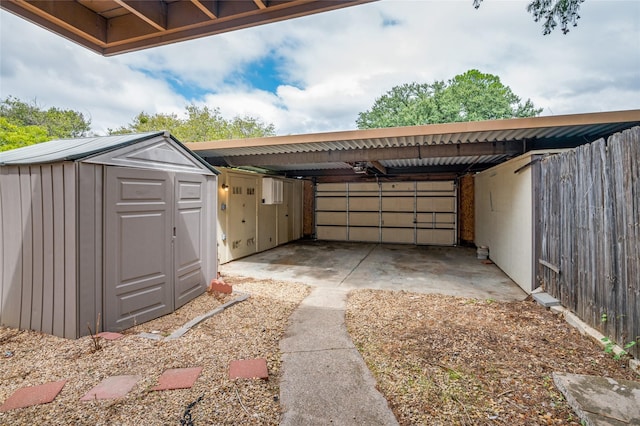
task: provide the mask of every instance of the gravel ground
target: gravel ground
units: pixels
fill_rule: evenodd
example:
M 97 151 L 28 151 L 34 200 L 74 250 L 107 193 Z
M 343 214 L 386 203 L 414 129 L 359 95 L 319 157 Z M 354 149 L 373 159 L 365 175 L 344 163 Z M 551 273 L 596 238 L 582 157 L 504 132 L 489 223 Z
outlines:
M 280 361 L 279 344 L 291 314 L 310 289 L 301 284 L 228 277 L 226 281 L 239 291 L 250 293 L 250 298 L 201 323 L 178 340 L 162 342 L 136 337 L 142 331 L 167 335 L 190 319 L 207 312 L 235 296 L 202 295 L 172 314 L 127 330 L 124 338 L 116 341 L 100 340 L 101 349 L 96 350 L 90 337 L 68 340 L 34 332 L 0 328 L 0 401 L 5 401 L 17 388 L 65 379 L 69 381 L 53 403 L 0 413 L 0 424 L 77 425 L 157 425 L 180 424 L 188 405 L 203 396 L 190 412 L 195 425 L 251 424 L 278 425 L 281 413 L 279 398 Z M 400 292 L 361 290 L 350 293 L 346 317 L 348 330 L 378 382 L 401 425 L 519 425 L 580 424 L 552 382 L 552 371 L 599 375 L 638 381 L 638 376 L 603 351 L 595 342 L 579 334 L 560 317 L 531 302 L 502 302 Z M 121 374 L 138 374 L 144 377 L 124 399 L 80 402 L 79 398 L 106 377 Z M 203 372 L 192 389 L 157 392 L 150 391 L 165 368 L 204 366 Z M 229 361 L 261 357 L 267 358 L 270 380 L 228 380 Z
M 378 388 L 388 400 L 401 425 L 580 425 L 579 421 L 555 386 L 551 377 L 552 372 L 598 375 L 638 381 L 640 377 L 628 368 L 624 361 L 616 361 L 591 339 L 581 335 L 559 316 L 531 301 L 501 302 L 436 295 L 420 295 L 410 293 L 363 290 L 350 293 L 347 314 L 347 327 L 355 343 L 378 382 Z
M 249 299 L 231 307 L 196 326 L 179 340 L 159 342 L 139 337 L 135 333 L 153 331 L 166 335 L 189 320 L 218 306 L 229 298 L 204 294 L 172 314 L 127 330 L 124 338 L 114 341 L 100 340 L 101 349 L 95 350 L 91 337 L 69 340 L 34 332 L 0 328 L 0 401 L 6 400 L 17 388 L 65 379 L 69 380 L 53 403 L 0 413 L 0 425 L 155 425 L 180 424 L 187 406 L 203 395 L 203 399 L 192 408 L 191 413 L 194 424 L 278 424 L 280 416 L 279 393 L 280 362 L 279 343 L 291 313 L 310 290 L 305 285 L 268 281 L 252 281 L 228 278 L 226 282 L 234 285 L 234 289 L 252 294 Z M 113 400 L 79 402 L 82 396 L 105 377 L 126 374 L 142 375 L 142 379 L 125 398 Z M 148 390 L 157 384 L 157 379 L 166 368 L 205 367 L 192 389 L 155 392 Z M 270 377 L 269 381 L 240 379 L 233 381 L 228 379 L 228 368 L 230 360 L 266 358 Z

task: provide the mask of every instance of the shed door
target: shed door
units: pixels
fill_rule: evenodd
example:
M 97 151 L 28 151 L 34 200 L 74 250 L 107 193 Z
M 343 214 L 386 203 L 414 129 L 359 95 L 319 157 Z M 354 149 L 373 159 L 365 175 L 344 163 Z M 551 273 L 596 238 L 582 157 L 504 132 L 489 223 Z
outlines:
M 204 240 L 204 232 L 206 232 L 204 201 L 204 196 L 206 177 L 201 175 L 187 174 L 177 174 L 175 181 L 175 188 L 176 210 L 174 247 L 176 276 L 174 293 L 176 309 L 188 302 L 201 293 L 206 280 L 203 269 L 203 257 L 205 253 Z
M 169 313 L 173 310 L 172 273 L 172 255 L 171 244 L 173 228 L 173 184 L 171 175 L 164 172 L 112 167 L 106 167 L 105 242 L 105 277 L 104 290 L 105 310 L 104 321 L 105 329 L 114 330 L 124 329 Z

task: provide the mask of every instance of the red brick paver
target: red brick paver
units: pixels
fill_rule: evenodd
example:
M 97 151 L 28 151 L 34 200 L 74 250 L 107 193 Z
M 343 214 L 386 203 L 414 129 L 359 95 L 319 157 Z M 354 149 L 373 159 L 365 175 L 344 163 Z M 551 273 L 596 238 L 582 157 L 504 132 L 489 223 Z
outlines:
M 258 359 L 240 360 L 230 361 L 229 374 L 230 379 L 243 378 L 251 378 L 268 379 L 268 374 L 266 360 L 267 359 L 262 358 Z
M 141 376 L 127 375 L 115 376 L 106 378 L 83 396 L 80 400 L 85 401 L 105 399 L 113 399 L 125 396 L 141 378 Z
M 182 389 L 191 388 L 199 376 L 203 368 L 204 367 L 195 367 L 191 368 L 181 368 L 171 369 L 164 371 L 158 380 L 158 385 L 151 389 L 158 391 L 163 390 Z
M 0 407 L 0 412 L 4 412 L 15 409 L 35 405 L 48 403 L 53 401 L 62 389 L 67 380 L 60 380 L 62 381 L 52 382 L 36 386 L 24 387 L 16 390 Z
M 117 340 L 123 337 L 124 337 L 124 335 L 120 333 L 112 332 L 102 332 L 97 334 L 94 336 L 103 338 L 107 340 Z

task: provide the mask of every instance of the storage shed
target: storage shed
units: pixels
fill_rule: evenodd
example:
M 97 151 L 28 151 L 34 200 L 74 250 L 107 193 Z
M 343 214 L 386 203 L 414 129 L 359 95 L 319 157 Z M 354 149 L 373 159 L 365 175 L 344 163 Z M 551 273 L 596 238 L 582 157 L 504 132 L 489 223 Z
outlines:
M 77 338 L 88 333 L 100 318 L 99 330 L 118 331 L 169 313 L 205 291 L 208 282 L 217 274 L 215 214 L 217 171 L 165 131 L 150 133 L 51 141 L 0 154 L 0 325 L 34 330 L 69 338 Z

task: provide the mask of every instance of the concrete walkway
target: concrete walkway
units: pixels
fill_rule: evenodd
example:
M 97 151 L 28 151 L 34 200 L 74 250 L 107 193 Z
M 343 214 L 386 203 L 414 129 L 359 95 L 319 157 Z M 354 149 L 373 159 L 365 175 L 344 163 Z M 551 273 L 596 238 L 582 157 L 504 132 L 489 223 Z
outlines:
M 494 265 L 484 264 L 477 259 L 474 250 L 462 248 L 332 242 L 299 241 L 222 265 L 221 274 L 307 283 L 313 287 L 313 291 L 290 317 L 290 324 L 280 345 L 283 363 L 280 395 L 283 412 L 282 425 L 396 425 L 397 421 L 384 398 L 377 390 L 375 381 L 347 332 L 345 322 L 347 291 L 362 288 L 438 293 L 483 299 L 510 300 L 523 300 L 527 295 Z
M 292 315 L 291 323 L 280 345 L 283 356 L 283 375 L 280 385 L 280 395 L 284 413 L 281 425 L 324 425 L 332 423 L 338 425 L 394 425 L 398 424 L 386 400 L 375 388 L 375 381 L 347 332 L 345 324 L 346 290 L 337 288 L 316 287 Z

